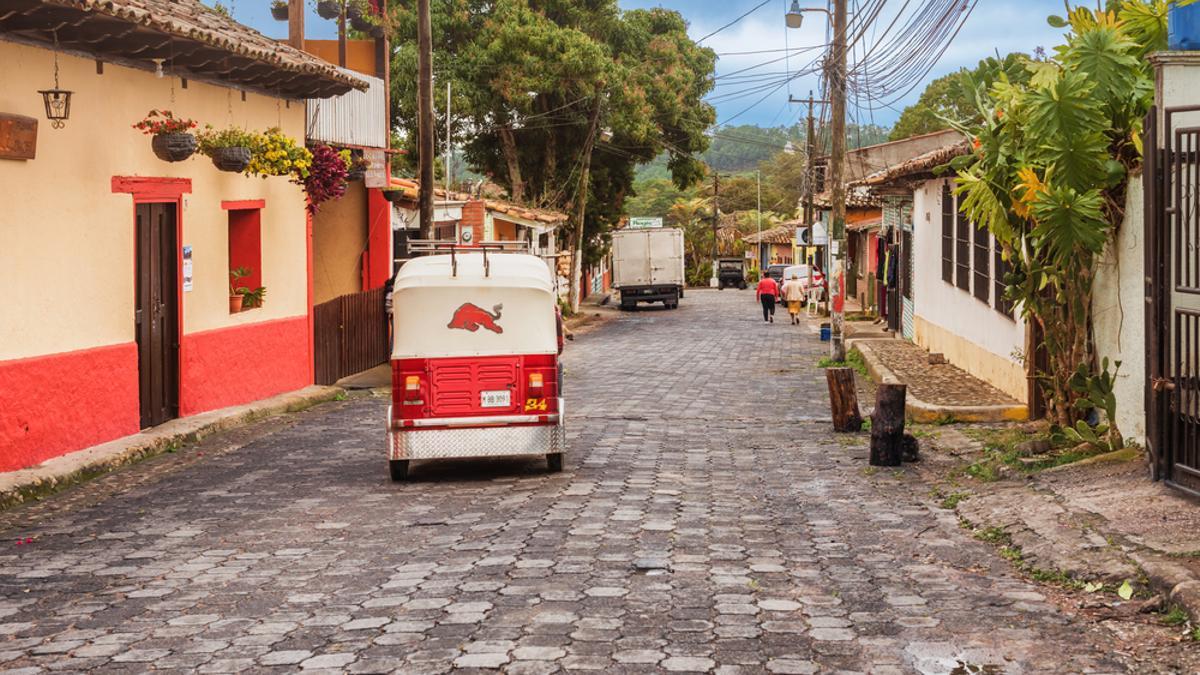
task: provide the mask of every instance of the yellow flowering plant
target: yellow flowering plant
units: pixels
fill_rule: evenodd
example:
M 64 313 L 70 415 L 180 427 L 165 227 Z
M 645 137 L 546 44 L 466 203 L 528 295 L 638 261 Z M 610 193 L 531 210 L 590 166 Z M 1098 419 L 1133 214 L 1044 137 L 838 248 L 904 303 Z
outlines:
M 251 144 L 252 158 L 246 170 L 246 174 L 264 177 L 275 176 L 290 176 L 292 181 L 301 185 L 308 177 L 312 161 L 312 155 L 310 151 L 287 135 L 283 134 L 279 128 L 272 128 L 262 133 L 255 134 Z

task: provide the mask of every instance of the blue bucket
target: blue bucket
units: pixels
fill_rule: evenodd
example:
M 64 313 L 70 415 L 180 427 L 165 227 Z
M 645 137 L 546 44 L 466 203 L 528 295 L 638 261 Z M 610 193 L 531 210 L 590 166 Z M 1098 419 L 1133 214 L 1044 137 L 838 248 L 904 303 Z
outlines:
M 1168 48 L 1173 51 L 1187 51 L 1200 50 L 1200 3 L 1182 7 L 1172 5 L 1168 14 Z
M 820 329 L 820 340 L 823 342 L 827 342 L 831 340 L 831 327 L 828 325 L 822 325 Z

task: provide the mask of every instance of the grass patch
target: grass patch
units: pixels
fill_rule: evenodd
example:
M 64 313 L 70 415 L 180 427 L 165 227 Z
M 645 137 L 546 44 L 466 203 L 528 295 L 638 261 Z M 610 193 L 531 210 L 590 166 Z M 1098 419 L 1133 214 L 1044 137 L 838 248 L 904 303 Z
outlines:
M 954 510 L 960 502 L 969 497 L 969 494 L 964 492 L 953 492 L 943 498 L 939 504 L 940 508 L 947 510 Z
M 1082 449 L 1069 445 L 1052 445 L 1049 452 L 1037 458 L 1027 458 L 1019 448 L 1024 442 L 1032 440 L 1049 440 L 1045 435 L 1032 435 L 1025 429 L 1018 427 L 978 427 L 963 429 L 963 434 L 983 445 L 983 456 L 973 463 L 965 467 L 964 473 L 982 482 L 993 482 L 1001 479 L 1009 472 L 1025 475 L 1036 473 L 1054 467 L 1076 462 L 1096 455 L 1097 451 L 1090 449 Z
M 822 358 L 817 365 L 821 368 L 844 367 L 850 367 L 864 377 L 870 377 L 864 360 L 860 351 L 856 349 L 852 349 L 847 353 L 845 361 L 836 361 L 828 357 Z
M 1038 582 L 1075 590 L 1082 590 L 1088 586 L 1087 582 L 1060 570 L 1038 568 L 1029 563 L 1024 557 L 1021 547 L 1013 542 L 1011 536 L 1001 527 L 988 527 L 986 528 L 971 528 L 976 538 L 997 547 L 998 554 L 1027 576 Z M 960 518 L 960 525 L 971 527 L 968 521 Z
M 1190 619 L 1189 615 L 1181 608 L 1177 606 L 1172 606 L 1170 610 L 1163 616 L 1162 623 L 1169 626 L 1181 626 L 1187 624 Z

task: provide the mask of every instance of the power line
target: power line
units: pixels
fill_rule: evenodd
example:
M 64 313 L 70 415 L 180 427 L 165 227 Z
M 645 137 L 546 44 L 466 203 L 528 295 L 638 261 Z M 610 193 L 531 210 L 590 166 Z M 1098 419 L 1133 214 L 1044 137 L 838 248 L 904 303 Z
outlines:
M 696 43 L 698 45 L 713 36 L 736 24 L 765 5 L 769 4 L 773 0 L 764 0 L 762 2 L 743 14 L 739 16 L 732 21 L 703 37 L 697 40 Z

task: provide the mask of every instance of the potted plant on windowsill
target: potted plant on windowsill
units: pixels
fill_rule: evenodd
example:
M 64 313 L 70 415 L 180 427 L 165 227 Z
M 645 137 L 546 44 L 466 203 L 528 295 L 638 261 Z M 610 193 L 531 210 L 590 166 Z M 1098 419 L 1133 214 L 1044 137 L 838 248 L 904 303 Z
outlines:
M 244 295 L 249 289 L 243 286 L 237 284 L 242 280 L 250 276 L 251 272 L 248 268 L 243 267 L 239 267 L 230 271 L 230 281 L 229 310 L 231 314 L 239 313 L 243 310 L 244 300 Z
M 320 0 L 317 4 L 316 10 L 318 15 L 323 19 L 332 20 L 339 18 L 341 10 L 341 3 L 337 0 Z
M 197 146 L 196 137 L 188 131 L 197 126 L 194 120 L 174 117 L 170 110 L 151 110 L 145 118 L 132 126 L 146 134 L 152 136 L 152 148 L 156 156 L 163 161 L 174 162 L 186 160 L 196 151 Z
M 289 5 L 287 0 L 272 0 L 271 7 L 271 13 L 274 19 L 281 21 L 287 21 L 289 17 Z
M 205 132 L 199 133 L 199 148 L 202 153 L 211 158 L 215 167 L 222 171 L 239 173 L 245 171 L 251 160 L 251 148 L 255 142 L 255 134 L 235 127 L 231 127 L 218 131 L 214 130 L 211 126 L 207 126 Z
M 242 311 L 261 307 L 265 298 L 266 288 L 262 286 L 253 289 L 243 288 L 239 289 L 242 299 Z

